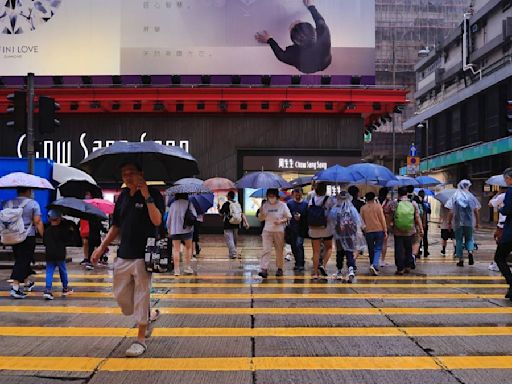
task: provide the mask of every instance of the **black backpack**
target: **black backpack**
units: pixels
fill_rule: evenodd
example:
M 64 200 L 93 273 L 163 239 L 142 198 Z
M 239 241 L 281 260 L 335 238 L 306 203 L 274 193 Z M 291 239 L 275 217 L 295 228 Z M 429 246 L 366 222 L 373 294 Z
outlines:
M 193 213 L 190 208 L 190 201 L 189 201 L 186 212 L 185 211 L 184 219 L 183 228 L 194 226 L 197 220 L 197 218 Z
M 323 201 L 321 205 L 317 206 L 315 203 L 315 197 L 312 197 L 312 204 L 308 206 L 307 213 L 307 222 L 310 227 L 327 227 L 327 218 L 325 212 L 324 207 L 329 196 L 325 196 Z

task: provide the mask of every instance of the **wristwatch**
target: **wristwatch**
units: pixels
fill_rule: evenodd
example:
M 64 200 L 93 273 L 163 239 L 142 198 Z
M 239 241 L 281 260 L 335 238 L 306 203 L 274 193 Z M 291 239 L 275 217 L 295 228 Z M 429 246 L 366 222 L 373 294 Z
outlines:
M 154 204 L 155 202 L 154 198 L 151 196 L 150 196 L 145 200 L 146 204 Z

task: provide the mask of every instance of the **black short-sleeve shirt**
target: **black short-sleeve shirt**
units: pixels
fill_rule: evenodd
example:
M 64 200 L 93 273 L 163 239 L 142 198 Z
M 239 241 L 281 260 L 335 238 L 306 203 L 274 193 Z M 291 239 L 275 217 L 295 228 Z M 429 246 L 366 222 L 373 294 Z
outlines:
M 140 191 L 138 191 L 131 197 L 129 189 L 125 189 L 120 195 L 115 206 L 112 224 L 120 228 L 120 233 L 121 241 L 117 256 L 123 259 L 143 259 L 148 237 L 155 236 L 157 229 L 151 221 L 145 200 Z M 150 195 L 155 201 L 155 205 L 163 215 L 165 208 L 164 200 L 160 192 L 153 188 L 149 188 Z

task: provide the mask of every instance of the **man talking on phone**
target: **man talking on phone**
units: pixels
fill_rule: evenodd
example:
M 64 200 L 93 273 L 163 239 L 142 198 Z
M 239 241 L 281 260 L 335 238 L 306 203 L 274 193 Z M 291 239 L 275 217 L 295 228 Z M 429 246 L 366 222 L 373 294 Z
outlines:
M 159 314 L 159 310 L 151 311 L 150 306 L 151 273 L 146 272 L 144 258 L 147 239 L 154 236 L 157 229 L 161 226 L 163 213 L 165 209 L 164 199 L 158 190 L 149 187 L 144 179 L 142 169 L 138 164 L 130 162 L 121 166 L 122 179 L 127 188 L 122 191 L 116 203 L 113 216 L 113 224 L 103 242 L 93 253 L 91 259 L 92 263 L 96 264 L 113 240 L 120 236 L 120 244 L 114 265 L 113 274 L 113 293 L 121 310 L 124 315 L 134 315 L 138 328 L 137 338 L 126 352 L 126 357 L 138 357 L 147 351 L 145 340 L 149 323 L 155 321 Z

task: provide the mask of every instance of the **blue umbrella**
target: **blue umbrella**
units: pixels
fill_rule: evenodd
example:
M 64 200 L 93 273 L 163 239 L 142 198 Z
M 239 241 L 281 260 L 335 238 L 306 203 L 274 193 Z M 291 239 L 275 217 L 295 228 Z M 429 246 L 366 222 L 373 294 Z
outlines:
M 396 176 L 397 180 L 392 180 L 385 182 L 380 183 L 385 185 L 383 186 L 390 187 L 400 187 L 412 185 L 414 186 L 418 186 L 419 182 L 415 179 L 411 177 L 407 176 Z
M 442 184 L 442 182 L 435 178 L 430 176 L 420 176 L 416 177 L 416 179 L 421 186 L 433 186 L 437 185 Z
M 426 196 L 435 196 L 435 194 L 432 190 L 425 188 L 415 188 L 414 191 L 415 194 L 417 195 L 419 191 L 423 190 L 424 191 Z
M 290 183 L 289 183 L 280 176 L 271 172 L 259 171 L 247 174 L 235 183 L 236 187 L 240 189 L 245 188 L 251 188 L 255 189 L 266 188 L 275 188 L 279 189 L 284 188 L 289 188 L 291 187 Z
M 267 191 L 268 190 L 263 188 L 257 190 L 250 195 L 250 197 L 257 198 L 266 198 Z M 286 195 L 284 192 L 280 191 L 279 192 L 279 197 L 285 197 Z
M 194 206 L 198 214 L 203 214 L 207 212 L 214 204 L 214 193 L 206 193 L 204 194 L 198 194 L 190 195 L 189 200 Z M 169 200 L 168 205 L 169 206 L 175 201 L 174 197 Z
M 102 211 L 91 204 L 87 203 L 82 200 L 75 198 L 71 197 L 67 197 L 55 201 L 48 205 L 48 209 L 56 209 L 60 211 L 63 215 L 79 218 L 86 220 L 92 220 L 96 219 L 105 220 L 109 217 Z
M 356 178 L 355 175 L 346 168 L 339 165 L 335 165 L 317 173 L 313 178 L 316 182 L 324 182 L 338 184 L 353 183 L 360 180 L 362 177 Z
M 354 179 L 359 180 L 364 180 L 367 184 L 374 182 L 379 184 L 383 182 L 393 181 L 397 181 L 397 179 L 393 173 L 387 168 L 383 166 L 371 163 L 361 163 L 357 164 L 354 164 L 346 168 L 353 174 Z

